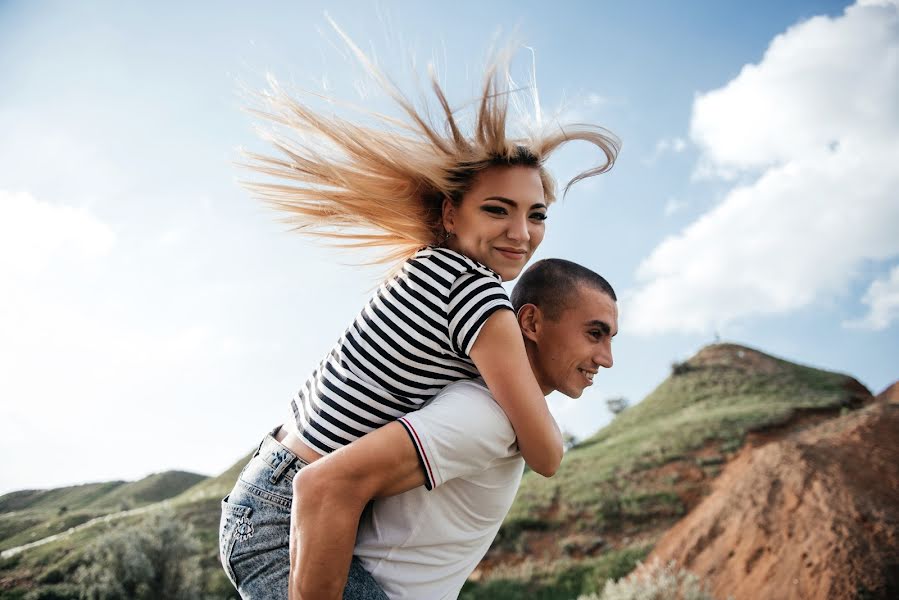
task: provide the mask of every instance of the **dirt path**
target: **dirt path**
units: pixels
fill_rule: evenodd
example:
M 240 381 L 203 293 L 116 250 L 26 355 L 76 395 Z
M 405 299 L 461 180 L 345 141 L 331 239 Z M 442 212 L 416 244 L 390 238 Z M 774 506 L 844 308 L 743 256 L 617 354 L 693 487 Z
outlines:
M 0 552 L 0 559 L 5 559 L 16 555 L 24 551 L 50 543 L 69 536 L 78 531 L 91 527 L 100 523 L 107 523 L 127 517 L 131 516 L 138 515 L 162 508 L 169 505 L 169 501 L 163 501 L 161 502 L 138 508 L 105 515 L 90 520 L 60 533 L 56 534 L 22 545 L 11 548 Z

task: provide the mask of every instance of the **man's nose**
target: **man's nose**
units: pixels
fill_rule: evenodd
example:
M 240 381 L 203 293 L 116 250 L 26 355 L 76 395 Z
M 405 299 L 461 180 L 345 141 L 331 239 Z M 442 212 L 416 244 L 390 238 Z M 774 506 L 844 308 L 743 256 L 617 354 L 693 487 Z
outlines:
M 613 360 L 611 344 L 608 340 L 606 343 L 602 343 L 593 357 L 593 361 L 597 366 L 601 366 L 605 368 L 611 368 L 613 365 Z

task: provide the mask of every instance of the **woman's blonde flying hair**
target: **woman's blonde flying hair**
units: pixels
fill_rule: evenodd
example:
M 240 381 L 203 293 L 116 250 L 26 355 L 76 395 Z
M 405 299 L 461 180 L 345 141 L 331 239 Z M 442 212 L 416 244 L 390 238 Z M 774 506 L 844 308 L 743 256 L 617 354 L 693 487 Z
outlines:
M 374 247 L 387 251 L 375 262 L 393 264 L 407 258 L 424 246 L 438 244 L 442 236 L 441 209 L 445 197 L 458 203 L 479 172 L 493 166 L 527 166 L 539 169 L 547 205 L 555 200 L 554 182 L 542 163 L 564 143 L 577 140 L 592 143 L 602 151 L 605 159 L 596 167 L 580 173 L 566 184 L 565 193 L 577 181 L 607 171 L 614 164 L 621 142 L 604 128 L 587 124 L 557 125 L 518 139 L 506 135 L 511 90 L 508 75 L 509 54 L 497 55 L 487 68 L 472 132 L 465 133 L 435 76 L 431 73 L 431 86 L 445 120 L 443 132 L 422 115 L 377 66 L 332 21 L 332 25 L 365 69 L 402 109 L 409 122 L 370 112 L 366 113 L 379 123 L 376 129 L 333 115 L 324 115 L 290 96 L 273 81 L 263 97 L 266 109 L 251 111 L 277 126 L 266 135 L 280 153 L 279 157 L 246 152 L 250 168 L 276 180 L 244 183 L 260 199 L 288 213 L 285 219 L 299 231 L 324 238 L 344 247 Z

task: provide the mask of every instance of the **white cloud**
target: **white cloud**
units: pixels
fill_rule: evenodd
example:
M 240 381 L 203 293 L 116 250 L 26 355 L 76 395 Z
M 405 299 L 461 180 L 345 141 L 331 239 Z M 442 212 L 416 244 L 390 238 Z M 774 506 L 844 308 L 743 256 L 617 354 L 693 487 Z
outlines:
M 0 277 L 16 274 L 34 274 L 43 270 L 52 259 L 75 257 L 87 259 L 97 258 L 108 253 L 114 244 L 115 236 L 111 228 L 84 209 L 40 201 L 27 192 L 13 192 L 0 189 Z
M 597 93 L 589 93 L 586 97 L 585 101 L 588 106 L 598 106 L 606 104 L 609 100 L 604 96 Z
M 643 162 L 648 165 L 654 164 L 661 156 L 668 153 L 679 154 L 683 152 L 687 146 L 687 142 L 683 138 L 677 137 L 672 138 L 664 138 L 659 140 L 656 144 L 652 152 Z
M 684 151 L 686 147 L 686 141 L 682 138 L 677 137 L 673 138 L 665 138 L 658 141 L 655 148 L 656 155 L 670 151 L 676 153 L 680 153 Z
M 686 202 L 679 200 L 675 197 L 672 196 L 667 199 L 664 209 L 665 216 L 670 216 L 681 210 L 687 206 Z
M 891 324 L 899 319 L 899 265 L 896 265 L 888 275 L 873 282 L 863 297 L 861 301 L 869 307 L 869 313 L 861 319 L 848 321 L 844 324 L 848 327 L 878 331 L 888 328 Z
M 899 4 L 876 7 L 851 6 L 841 18 L 815 17 L 774 38 L 760 64 L 747 66 L 726 86 L 695 98 L 690 136 L 701 150 L 700 166 L 722 175 L 744 174 L 750 178 L 727 193 L 722 203 L 677 234 L 663 241 L 638 268 L 639 288 L 629 294 L 627 313 L 631 329 L 645 333 L 667 331 L 707 332 L 747 316 L 783 313 L 804 307 L 822 295 L 844 291 L 862 261 L 889 259 L 899 253 L 899 201 L 899 110 Z

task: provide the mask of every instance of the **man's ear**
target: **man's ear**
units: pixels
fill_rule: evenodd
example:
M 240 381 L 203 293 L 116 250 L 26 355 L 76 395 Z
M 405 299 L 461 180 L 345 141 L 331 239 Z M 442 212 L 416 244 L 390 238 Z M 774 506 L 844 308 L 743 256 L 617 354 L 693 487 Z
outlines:
M 539 308 L 533 304 L 524 304 L 519 310 L 517 314 L 517 319 L 524 338 L 536 343 L 542 324 L 543 315 Z
M 442 223 L 444 230 L 448 233 L 454 233 L 455 225 L 454 221 L 455 219 L 456 208 L 452 201 L 449 197 L 445 197 L 442 206 Z

